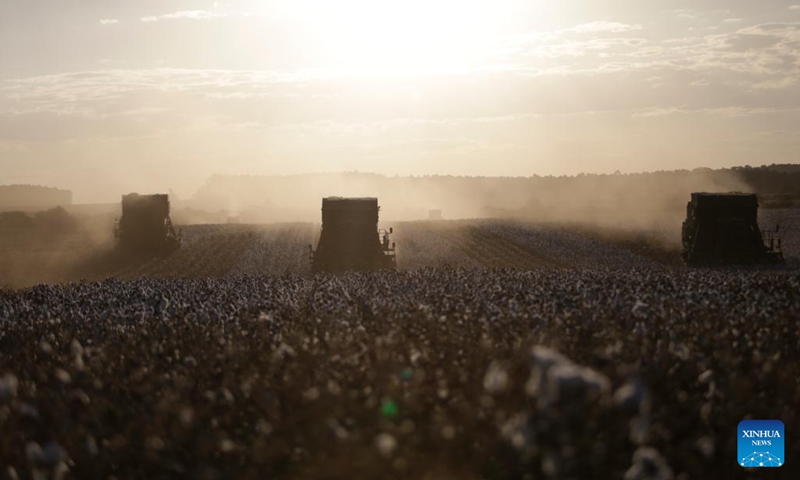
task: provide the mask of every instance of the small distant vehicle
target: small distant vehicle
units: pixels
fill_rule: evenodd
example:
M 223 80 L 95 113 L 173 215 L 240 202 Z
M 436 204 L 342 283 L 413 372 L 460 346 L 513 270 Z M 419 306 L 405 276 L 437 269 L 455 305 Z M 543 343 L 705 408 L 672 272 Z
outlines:
M 170 203 L 168 194 L 141 195 L 133 193 L 122 196 L 122 216 L 115 221 L 115 236 L 119 241 L 120 246 L 125 249 L 134 251 L 167 252 L 173 251 L 179 248 L 182 242 L 180 233 L 176 234 L 170 216 Z
M 389 240 L 394 229 L 378 229 L 379 209 L 377 197 L 357 198 L 329 197 L 322 200 L 322 229 L 316 252 L 309 244 L 310 259 L 313 272 L 339 272 L 351 270 L 360 271 L 383 270 L 396 270 L 395 244 Z
M 757 221 L 758 205 L 757 195 L 750 193 L 710 193 L 699 192 L 691 194 L 691 199 L 687 205 L 687 215 L 682 227 L 683 259 L 688 266 L 703 266 L 749 264 L 784 264 L 780 239 L 776 238 L 779 229 L 761 231 Z

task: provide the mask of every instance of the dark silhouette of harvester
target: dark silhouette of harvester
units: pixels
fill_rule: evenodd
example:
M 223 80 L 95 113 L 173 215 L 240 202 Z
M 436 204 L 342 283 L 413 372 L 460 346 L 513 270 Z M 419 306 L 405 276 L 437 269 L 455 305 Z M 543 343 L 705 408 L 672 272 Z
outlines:
M 691 200 L 687 205 L 687 216 L 682 228 L 683 251 L 682 255 L 685 262 L 691 266 L 737 264 L 776 264 L 784 262 L 779 239 L 776 246 L 774 235 L 778 230 L 762 232 L 766 235 L 767 244 L 757 222 L 758 202 L 756 194 L 736 193 L 691 193 Z
M 128 250 L 159 252 L 167 252 L 179 248 L 181 241 L 180 236 L 176 234 L 170 218 L 170 202 L 167 194 L 143 195 L 133 193 L 122 196 L 122 217 L 117 220 L 115 227 L 115 235 L 119 240 L 121 247 Z
M 329 197 L 322 200 L 322 230 L 316 252 L 311 250 L 312 272 L 339 272 L 349 270 L 375 270 L 396 268 L 394 244 L 390 244 L 389 235 L 393 230 L 378 230 L 379 205 L 376 198 L 353 198 Z

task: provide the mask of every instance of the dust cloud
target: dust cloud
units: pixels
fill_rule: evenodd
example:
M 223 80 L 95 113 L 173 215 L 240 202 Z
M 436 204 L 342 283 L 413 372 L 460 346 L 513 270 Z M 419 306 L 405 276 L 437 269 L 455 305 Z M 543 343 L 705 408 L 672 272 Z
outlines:
M 6 222 L 0 222 L 0 288 L 19 288 L 44 283 L 59 283 L 87 278 L 91 272 L 88 267 L 94 264 L 101 258 L 106 258 L 116 249 L 113 234 L 113 216 L 105 215 L 77 215 L 66 213 L 65 209 L 53 209 L 40 212 L 24 214 L 31 219 L 31 223 L 10 225 Z M 0 216 L 1 221 L 10 217 L 22 218 L 22 212 L 2 212 Z M 51 213 L 49 217 L 42 215 L 51 212 L 60 212 L 56 215 Z
M 691 193 L 698 191 L 723 192 L 748 190 L 748 186 L 735 171 L 697 170 L 689 171 L 604 175 L 581 175 L 570 177 L 464 177 L 449 176 L 393 177 L 361 173 L 324 174 L 286 176 L 215 176 L 203 185 L 192 200 L 184 203 L 197 211 L 228 211 L 230 221 L 245 223 L 266 223 L 278 221 L 319 221 L 320 198 L 328 196 L 378 196 L 381 207 L 381 220 L 385 222 L 427 219 L 430 210 L 442 210 L 444 219 L 487 218 L 502 218 L 533 222 L 545 222 L 634 231 L 661 231 L 673 234 L 678 231 Z
M 377 197 L 381 206 L 381 227 L 389 227 L 393 222 L 427 220 L 431 210 L 440 210 L 444 219 L 462 219 L 491 218 L 523 223 L 535 223 L 620 243 L 643 244 L 673 251 L 680 246 L 680 228 L 691 193 L 697 191 L 725 192 L 752 190 L 736 170 L 697 169 L 688 171 L 561 177 L 475 177 L 443 176 L 395 177 L 364 173 L 328 173 L 282 176 L 237 176 L 217 175 L 210 178 L 189 198 L 179 198 L 170 191 L 173 223 L 178 227 L 195 224 L 249 224 L 291 222 L 320 223 L 321 198 L 329 196 Z M 56 209 L 21 212 L 0 211 L 0 285 L 14 287 L 103 277 L 126 263 L 117 250 L 113 233 L 114 219 L 121 214 L 120 203 L 90 205 L 68 205 L 55 214 Z M 140 187 L 139 193 L 156 193 Z

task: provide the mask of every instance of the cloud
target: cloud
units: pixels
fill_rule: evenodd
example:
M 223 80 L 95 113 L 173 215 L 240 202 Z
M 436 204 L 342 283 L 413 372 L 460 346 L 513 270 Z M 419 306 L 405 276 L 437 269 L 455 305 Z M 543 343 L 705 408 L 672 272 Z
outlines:
M 595 21 L 576 26 L 571 28 L 564 29 L 559 32 L 564 33 L 570 32 L 579 33 L 599 33 L 603 32 L 618 33 L 633 31 L 642 29 L 642 26 L 638 24 L 626 24 L 617 22 L 605 21 Z
M 186 11 L 182 11 L 154 16 L 149 16 L 141 17 L 140 21 L 147 23 L 172 20 L 209 20 L 219 18 L 249 16 L 249 13 L 245 12 L 219 11 L 195 10 L 188 10 Z
M 629 38 L 610 38 L 606 39 L 593 39 L 585 41 L 577 41 L 563 42 L 549 45 L 545 44 L 537 45 L 532 47 L 528 52 L 534 57 L 552 59 L 558 59 L 564 57 L 582 57 L 593 53 L 624 49 L 630 49 L 631 53 L 640 51 L 639 47 L 646 43 L 645 39 Z
M 89 117 L 70 115 L 64 115 L 48 112 L 38 112 L 40 113 L 0 114 L 0 138 L 13 141 L 32 142 L 46 142 L 85 139 L 132 138 L 151 136 L 157 133 L 159 129 L 164 126 L 161 122 L 155 125 L 139 121 L 135 118 L 121 116 Z
M 568 59 L 593 58 L 607 58 L 614 55 L 632 53 L 640 49 L 641 56 L 651 55 L 652 51 L 644 49 L 648 42 L 645 38 L 627 36 L 622 34 L 642 30 L 642 25 L 605 21 L 596 21 L 548 32 L 534 31 L 513 36 L 493 47 L 512 65 L 523 66 L 527 69 L 535 68 L 540 71 L 550 71 L 554 68 L 566 71 L 576 70 L 577 65 L 571 65 Z M 582 64 L 578 70 L 584 67 Z
M 141 121 L 136 127 L 182 128 L 204 118 L 213 120 L 215 126 L 261 128 L 332 121 L 363 129 L 380 123 L 389 130 L 397 124 L 388 122 L 462 125 L 466 122 L 494 123 L 561 115 L 579 115 L 618 111 L 651 116 L 666 109 L 713 109 L 740 108 L 743 116 L 754 109 L 800 107 L 800 97 L 790 100 L 782 92 L 780 83 L 793 81 L 790 75 L 740 77 L 748 82 L 730 81 L 730 74 L 699 69 L 677 69 L 664 60 L 636 62 L 629 59 L 623 62 L 601 64 L 592 69 L 544 70 L 532 75 L 525 71 L 482 72 L 445 78 L 361 83 L 356 79 L 341 79 L 316 75 L 312 72 L 292 72 L 165 69 L 92 71 L 18 79 L 0 84 L 0 115 L 44 114 L 97 121 L 126 118 L 119 126 Z
M 119 20 L 115 19 L 102 19 L 98 22 L 102 25 L 111 25 L 119 23 Z
M 781 113 L 773 109 L 800 107 L 800 96 L 795 94 L 800 77 L 800 23 L 778 22 L 731 28 L 729 32 L 667 39 L 659 33 L 646 33 L 641 25 L 599 21 L 547 32 L 532 32 L 508 38 L 487 61 L 459 73 L 378 80 L 362 73 L 320 68 L 288 71 L 154 68 L 150 69 L 108 69 L 13 79 L 0 83 L 0 115 L 46 115 L 51 130 L 58 131 L 58 122 L 48 115 L 82 118 L 86 130 L 101 129 L 103 121 L 115 119 L 119 130 L 150 132 L 158 129 L 195 128 L 259 129 L 332 121 L 347 125 L 372 125 L 393 120 L 466 123 L 472 119 L 489 124 L 502 119 L 520 120 L 563 115 L 585 115 L 614 111 L 641 117 L 659 117 L 686 112 L 704 112 L 727 118 Z M 168 18 L 203 19 L 203 15 L 172 15 Z
M 800 23 L 768 23 L 743 28 L 733 33 L 709 36 L 682 51 L 688 61 L 694 63 L 693 67 L 721 70 L 726 70 L 756 77 L 752 79 L 741 78 L 746 81 L 752 80 L 758 83 L 769 81 L 773 83 L 778 78 L 783 85 L 781 78 L 800 74 L 800 51 L 797 47 L 800 42 Z
M 75 126 L 95 126 L 114 119 L 127 118 L 126 122 L 118 121 L 115 125 L 134 125 L 137 131 L 157 128 L 178 128 L 195 123 L 195 119 L 212 114 L 221 116 L 225 122 L 239 123 L 248 121 L 256 101 L 264 108 L 262 117 L 275 117 L 279 120 L 313 118 L 312 103 L 319 103 L 335 94 L 331 86 L 319 83 L 324 81 L 307 72 L 286 73 L 266 71 L 164 69 L 128 70 L 120 69 L 76 72 L 16 79 L 0 82 L 0 117 L 14 117 L 25 129 L 32 128 L 36 121 L 23 122 L 27 119 L 46 118 L 49 126 L 57 125 L 54 117 L 69 124 L 71 118 L 80 120 Z M 58 138 L 75 130 L 67 127 L 60 133 Z M 311 81 L 316 82 L 313 89 L 306 88 Z M 289 113 L 276 115 L 273 110 Z M 323 110 L 322 117 L 330 114 Z M 171 121 L 160 121 L 166 117 Z
M 792 5 L 788 8 L 791 10 L 796 11 L 800 11 L 800 5 Z
M 800 78 L 800 22 L 775 22 L 744 27 L 732 32 L 701 36 L 658 40 L 652 37 L 635 38 L 613 34 L 609 37 L 585 39 L 571 38 L 567 32 L 575 32 L 575 27 L 550 34 L 527 34 L 509 42 L 504 51 L 508 64 L 535 74 L 558 71 L 563 75 L 600 74 L 651 72 L 648 77 L 663 71 L 691 72 L 708 78 L 694 78 L 691 84 L 736 85 L 736 89 L 778 89 L 792 87 Z
M 702 114 L 733 118 L 736 117 L 744 117 L 756 115 L 768 115 L 787 112 L 794 113 L 800 112 L 800 107 L 794 108 L 781 108 L 773 107 L 749 108 L 738 106 L 732 106 L 721 108 L 695 108 L 695 109 L 679 107 L 659 108 L 654 108 L 646 109 L 632 113 L 632 117 L 636 118 L 659 117 L 673 115 Z

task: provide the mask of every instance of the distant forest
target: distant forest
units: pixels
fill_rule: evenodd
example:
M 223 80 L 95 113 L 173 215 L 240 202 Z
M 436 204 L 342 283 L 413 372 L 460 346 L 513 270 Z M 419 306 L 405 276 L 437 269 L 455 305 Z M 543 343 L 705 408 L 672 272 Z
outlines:
M 389 176 L 357 172 L 308 174 L 280 176 L 241 176 L 213 175 L 184 206 L 204 211 L 227 211 L 243 222 L 311 220 L 319 221 L 320 198 L 328 196 L 378 196 L 382 209 L 381 219 L 400 220 L 427 218 L 429 210 L 441 209 L 445 218 L 508 217 L 537 220 L 583 221 L 650 226 L 656 223 L 674 224 L 682 220 L 690 193 L 697 191 L 743 191 L 759 193 L 764 208 L 800 206 L 800 165 L 771 165 L 767 166 L 685 170 L 622 174 L 582 174 L 574 176 L 488 177 L 444 176 Z
M 321 198 L 329 196 L 371 196 L 379 198 L 382 220 L 391 221 L 425 219 L 431 210 L 441 210 L 444 219 L 509 217 L 527 220 L 582 222 L 644 227 L 663 226 L 673 228 L 682 221 L 690 193 L 697 191 L 744 191 L 758 193 L 762 208 L 800 208 L 800 165 L 770 165 L 758 167 L 747 166 L 723 169 L 700 168 L 692 170 L 660 171 L 647 173 L 583 174 L 571 176 L 491 177 L 443 176 L 390 176 L 357 172 L 304 174 L 281 176 L 246 176 L 214 175 L 206 181 L 191 199 L 181 200 L 172 196 L 173 218 L 177 223 L 266 222 L 320 221 Z M 0 185 L 0 211 L 40 211 L 63 205 L 72 211 L 72 191 L 33 185 Z
M 749 190 L 760 195 L 762 208 L 800 206 L 800 165 L 773 165 L 768 166 L 756 167 L 747 166 L 730 169 L 740 176 L 745 184 L 749 186 Z
M 30 185 L 0 185 L 0 210 L 36 210 L 61 206 L 67 206 L 72 204 L 72 191 L 49 187 Z
M 35 230 L 40 232 L 55 233 L 61 233 L 75 230 L 78 226 L 78 220 L 74 216 L 69 214 L 63 207 L 56 207 L 51 209 L 38 211 L 34 213 L 28 213 L 21 211 L 8 211 L 0 212 L 0 232 L 6 229 L 23 230 Z

